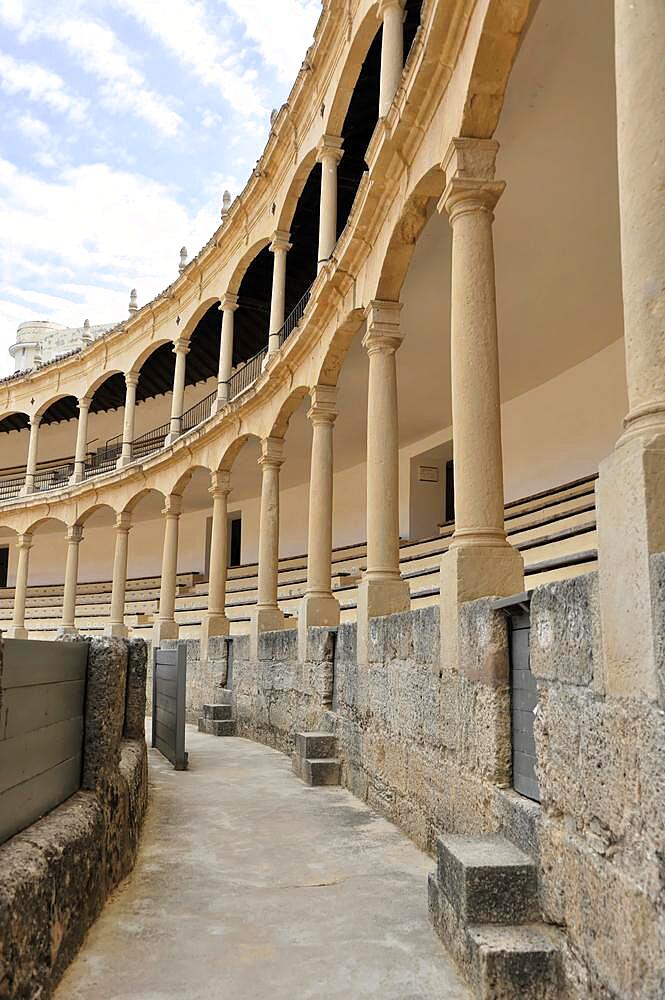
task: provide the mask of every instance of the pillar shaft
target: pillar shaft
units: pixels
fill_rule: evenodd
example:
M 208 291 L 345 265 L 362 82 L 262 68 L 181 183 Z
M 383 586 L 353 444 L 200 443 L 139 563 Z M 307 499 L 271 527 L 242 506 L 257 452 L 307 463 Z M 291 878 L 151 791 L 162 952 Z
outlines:
M 317 158 L 321 165 L 320 217 L 319 224 L 318 265 L 319 269 L 331 256 L 337 241 L 337 194 L 338 190 L 337 169 L 343 154 L 342 149 L 343 140 L 339 137 L 326 135 L 322 139 L 319 145 Z
M 180 343 L 173 348 L 176 358 L 174 377 L 171 415 L 169 433 L 166 440 L 166 444 L 170 444 L 180 435 L 182 428 L 182 418 L 184 406 L 184 396 L 186 369 L 186 357 L 189 350 L 189 345 Z
M 179 520 L 182 510 L 182 496 L 172 495 L 167 498 L 163 512 L 165 520 L 160 595 L 158 616 L 155 626 L 153 642 L 158 645 L 163 639 L 176 639 L 178 635 L 178 627 L 174 617 L 177 582 L 177 570 L 179 527 Z
M 12 624 L 7 634 L 13 638 L 27 638 L 28 633 L 25 627 L 25 614 L 27 590 L 29 574 L 29 564 L 30 550 L 32 546 L 32 534 L 27 533 L 18 536 L 17 543 L 18 558 L 16 575 L 14 605 L 13 611 Z
M 66 632 L 76 632 L 75 619 L 79 556 L 79 546 L 83 533 L 81 525 L 74 525 L 67 530 L 67 549 L 63 599 L 62 630 Z
M 665 225 L 665 8 L 659 0 L 615 0 L 615 30 L 619 198 L 627 389 L 629 406 L 625 429 L 613 453 L 601 463 L 596 490 L 599 562 L 599 588 L 605 693 L 628 698 L 647 698 L 665 707 L 665 679 L 661 636 L 664 611 L 657 556 L 665 550 Z
M 39 430 L 41 417 L 32 417 L 30 427 L 30 432 L 24 491 L 27 494 L 31 494 L 34 490 L 34 482 L 37 464 Z
M 225 405 L 229 398 L 229 380 L 231 376 L 233 357 L 234 335 L 234 314 L 238 307 L 238 296 L 227 293 L 220 304 L 222 312 L 222 324 L 218 376 L 218 389 L 215 412 Z
M 228 558 L 228 496 L 230 492 L 230 473 L 224 469 L 213 474 L 210 492 L 213 499 L 213 510 L 210 557 L 208 608 L 202 624 L 201 637 L 202 656 L 207 651 L 207 640 L 212 636 L 229 634 L 229 623 L 225 613 Z
M 367 451 L 367 578 L 399 578 L 399 480 L 398 457 L 398 415 L 396 353 L 402 341 L 399 319 L 400 303 L 375 301 L 371 303 L 368 311 L 367 332 L 363 342 L 369 357 Z
M 274 236 L 270 248 L 273 253 L 273 273 L 271 303 L 268 353 L 272 354 L 279 349 L 279 334 L 283 326 L 285 318 L 286 272 L 287 254 L 291 247 L 289 240 L 289 234 L 277 231 Z
M 629 401 L 627 433 L 636 432 L 656 425 L 660 432 L 665 429 L 665 224 L 665 7 L 660 0 L 641 0 L 631 3 L 615 0 L 616 74 L 618 126 L 618 154 L 622 267 L 627 385 Z
M 116 520 L 115 549 L 114 558 L 110 621 L 106 630 L 108 635 L 120 637 L 126 637 L 128 631 L 124 621 L 127 577 L 128 551 L 129 532 L 131 528 L 131 515 L 127 513 L 121 513 Z
M 126 376 L 126 393 L 123 425 L 122 452 L 118 465 L 123 466 L 129 464 L 132 460 L 132 450 L 135 430 L 135 417 L 136 397 L 139 378 L 139 373 L 131 373 Z
M 381 56 L 379 112 L 379 117 L 385 117 L 391 105 L 401 81 L 404 63 L 403 32 L 404 0 L 383 0 L 379 8 L 383 26 Z
M 79 401 L 79 410 L 75 456 L 74 470 L 71 481 L 74 483 L 80 482 L 84 479 L 87 436 L 88 417 L 92 399 L 85 397 Z
M 306 594 L 322 597 L 331 597 L 332 534 L 333 530 L 333 428 L 337 413 L 335 405 L 335 388 L 318 387 L 314 390 L 312 404 L 308 416 L 312 424 L 312 438 L 309 503 L 308 546 L 308 572 Z
M 276 610 L 278 606 L 278 561 L 279 539 L 279 474 L 283 459 L 283 440 L 274 438 L 268 438 L 262 442 L 262 452 L 259 462 L 262 471 L 258 576 L 258 596 L 257 601 L 259 610 Z
M 454 544 L 491 545 L 505 542 L 499 369 L 493 237 L 493 210 L 506 185 L 493 180 L 497 146 L 494 142 L 477 143 L 472 140 L 457 140 L 461 145 L 452 144 L 446 162 L 448 183 L 440 205 L 448 212 L 453 231 L 452 254 L 451 378 L 455 468 L 455 526 Z M 466 162 L 460 163 L 475 147 L 486 159 L 485 176 L 478 179 L 468 177 Z

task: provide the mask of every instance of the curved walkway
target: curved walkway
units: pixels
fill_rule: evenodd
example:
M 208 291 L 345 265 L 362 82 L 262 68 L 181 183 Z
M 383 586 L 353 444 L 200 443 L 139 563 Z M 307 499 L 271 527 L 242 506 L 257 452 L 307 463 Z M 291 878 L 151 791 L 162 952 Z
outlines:
M 379 1000 L 468 1000 L 468 994 L 427 921 L 426 875 L 434 863 L 391 825 L 342 789 L 309 789 L 292 774 L 289 761 L 283 754 L 243 739 L 220 739 L 188 730 L 189 772 L 178 773 L 155 751 L 150 751 L 151 801 L 136 870 L 107 905 L 56 993 L 57 1000 L 289 1000 Z

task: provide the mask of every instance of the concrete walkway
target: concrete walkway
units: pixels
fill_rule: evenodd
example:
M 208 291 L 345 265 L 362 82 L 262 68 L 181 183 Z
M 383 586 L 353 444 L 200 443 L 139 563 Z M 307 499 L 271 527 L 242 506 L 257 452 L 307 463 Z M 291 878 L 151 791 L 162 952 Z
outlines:
M 292 773 L 286 756 L 248 740 L 212 738 L 188 729 L 189 772 L 178 773 L 155 751 L 150 751 L 151 801 L 136 870 L 109 902 L 56 993 L 57 1000 L 339 1000 L 468 1000 L 468 995 L 428 923 L 426 877 L 434 863 L 395 828 L 343 790 L 306 788 Z

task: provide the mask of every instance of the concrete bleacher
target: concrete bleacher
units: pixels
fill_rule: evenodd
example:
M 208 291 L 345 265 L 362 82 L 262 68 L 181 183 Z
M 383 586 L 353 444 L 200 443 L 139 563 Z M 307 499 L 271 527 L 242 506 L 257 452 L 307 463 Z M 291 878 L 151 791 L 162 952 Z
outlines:
M 523 553 L 526 589 L 593 570 L 597 560 L 595 474 L 505 505 L 505 522 L 509 540 Z M 400 547 L 400 568 L 403 576 L 409 583 L 413 608 L 434 604 L 439 599 L 439 570 L 441 555 L 447 550 L 455 525 L 440 525 L 440 533 L 430 538 L 403 542 Z M 366 562 L 366 545 L 361 543 L 336 548 L 333 554 L 333 590 L 340 603 L 342 621 L 354 620 L 356 614 L 357 582 Z M 228 570 L 227 608 L 232 634 L 246 633 L 257 598 L 258 565 L 250 564 Z M 62 585 L 30 586 L 26 604 L 26 624 L 31 638 L 53 639 L 61 622 Z M 177 574 L 176 616 L 182 638 L 196 636 L 208 603 L 208 583 L 199 573 L 189 572 Z M 128 580 L 125 613 L 131 634 L 150 638 L 159 603 L 159 576 Z M 78 584 L 76 626 L 85 633 L 101 634 L 110 616 L 111 581 Z M 278 593 L 280 606 L 286 614 L 295 616 L 306 585 L 307 565 L 306 554 L 280 559 Z M 0 629 L 7 629 L 12 618 L 13 589 L 0 589 Z

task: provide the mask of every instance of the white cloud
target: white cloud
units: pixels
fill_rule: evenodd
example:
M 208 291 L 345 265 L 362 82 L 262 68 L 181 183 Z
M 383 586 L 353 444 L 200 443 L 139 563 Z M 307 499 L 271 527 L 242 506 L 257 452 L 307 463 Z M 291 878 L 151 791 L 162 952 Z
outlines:
M 167 48 L 185 66 L 206 85 L 217 88 L 239 114 L 262 116 L 267 115 L 267 107 L 260 91 L 255 84 L 255 71 L 243 67 L 236 41 L 230 34 L 230 23 L 211 18 L 202 0 L 144 0 L 114 0 L 115 5 L 137 20 Z
M 272 0 L 268 3 L 263 0 L 225 0 L 227 5 L 242 23 L 248 35 L 257 45 L 265 62 L 275 68 L 279 77 L 288 84 L 293 82 L 303 60 L 307 49 L 311 43 L 314 29 L 321 11 L 320 0 Z
M 50 130 L 47 124 L 41 120 L 27 114 L 19 117 L 17 121 L 17 126 L 20 132 L 27 138 L 36 143 L 42 143 L 50 137 Z
M 88 102 L 68 92 L 64 82 L 60 76 L 33 62 L 20 61 L 7 54 L 0 52 L 0 88 L 9 95 L 25 94 L 30 101 L 43 104 L 58 112 L 65 114 L 72 120 L 79 121 L 84 117 Z

